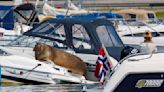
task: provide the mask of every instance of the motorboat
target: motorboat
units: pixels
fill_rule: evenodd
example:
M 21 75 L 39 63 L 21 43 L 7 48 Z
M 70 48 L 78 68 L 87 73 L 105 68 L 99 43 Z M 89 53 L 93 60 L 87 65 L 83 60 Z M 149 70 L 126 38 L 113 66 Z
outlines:
M 106 76 L 106 80 L 104 84 L 100 87 L 97 87 L 85 89 L 85 91 L 90 92 L 94 91 L 95 90 L 99 92 L 163 92 L 164 90 L 164 81 L 163 74 L 164 68 L 163 70 L 164 65 L 163 58 L 163 53 L 152 53 L 148 54 L 144 53 L 138 53 L 140 54 L 135 54 L 128 56 L 119 62 L 115 67 L 110 73 L 110 74 Z
M 164 80 L 163 76 L 164 68 L 163 70 L 164 65 L 163 58 L 163 53 L 152 53 L 148 54 L 140 53 L 141 54 L 137 54 L 129 56 L 123 59 L 115 68 L 108 77 L 106 83 L 102 92 L 140 92 L 160 92 L 164 91 Z
M 58 19 L 52 18 L 49 19 L 41 23 L 36 27 L 24 33 L 25 36 L 29 36 L 42 38 L 52 40 L 56 42 L 52 43 L 48 43 L 56 47 L 64 49 L 71 49 L 76 53 L 81 53 L 92 54 L 97 55 L 102 44 L 106 47 L 110 55 L 111 56 L 117 60 L 120 60 L 124 57 L 121 57 L 121 52 L 126 49 L 130 49 L 128 47 L 124 45 L 122 41 L 119 37 L 113 25 L 109 20 L 103 19 L 94 19 L 96 18 L 91 19 L 87 19 L 79 18 L 80 19 L 74 18 L 60 18 Z M 25 41 L 25 42 L 21 44 L 25 44 L 29 41 Z M 127 51 L 127 54 L 131 52 L 129 51 L 131 50 Z M 88 26 L 88 25 L 92 26 L 92 28 Z M 22 43 L 20 42 L 19 42 L 20 44 Z
M 42 7 L 43 7 L 42 10 L 44 15 L 49 16 L 57 17 L 55 16 L 60 15 L 65 15 L 63 16 L 68 15 L 68 16 L 71 15 L 82 14 L 86 14 L 90 12 L 94 12 L 93 11 L 89 11 L 85 9 L 83 9 L 79 7 L 77 7 L 73 2 L 72 4 L 71 0 L 66 0 L 64 4 L 64 8 L 59 7 L 61 8 L 57 8 L 49 4 L 48 4 L 47 0 L 44 0 L 44 3 Z M 79 2 L 81 2 L 80 0 Z
M 8 6 L 0 5 L 0 24 L 1 22 L 0 29 L 1 31 L 0 32 L 1 36 L 0 37 L 1 45 L 7 44 L 9 42 L 13 40 L 20 35 L 22 35 L 23 32 L 25 32 L 30 29 L 38 23 L 39 23 L 39 21 L 37 13 L 34 5 L 30 3 L 26 3 L 24 4 L 23 4 L 15 6 Z
M 134 44 L 138 45 L 144 41 L 144 38 L 143 37 L 145 32 L 148 31 L 152 33 L 153 39 L 152 39 L 155 44 L 159 46 L 164 46 L 164 44 L 162 40 L 163 38 L 163 33 L 164 25 L 162 24 L 160 24 L 154 23 L 154 26 L 151 26 L 146 23 L 139 21 L 134 21 L 136 22 L 132 22 L 124 24 L 119 24 L 117 27 L 117 31 L 119 35 L 125 44 L 131 44 L 135 45 Z M 135 39 L 135 43 L 133 42 Z
M 153 37 L 153 39 L 152 39 L 154 43 L 158 46 L 164 46 L 164 42 L 162 41 L 163 39 L 163 33 L 164 25 L 159 23 L 158 22 L 154 12 L 153 11 L 149 11 L 138 9 L 128 9 L 126 10 L 122 10 L 117 13 L 119 13 L 123 15 L 124 19 L 121 21 L 116 23 L 118 23 L 117 27 L 117 31 L 122 40 L 123 40 L 124 44 L 138 45 L 144 41 L 144 40 L 143 36 L 145 31 L 150 31 L 152 33 Z M 135 44 L 134 42 L 135 40 Z
M 86 80 L 85 77 L 77 74 L 74 74 L 68 71 L 66 68 L 51 64 L 52 63 L 45 63 L 38 61 L 33 58 L 25 57 L 26 56 L 15 55 L 8 52 L 3 48 L 2 47 L 0 52 L 1 54 L 1 60 L 0 62 L 1 66 L 2 78 L 14 81 L 13 80 L 18 82 L 22 82 L 27 84 L 30 83 L 37 84 L 42 83 L 49 83 L 54 84 L 64 82 L 74 83 L 78 83 L 91 84 L 98 83 L 98 82 Z
M 88 84 L 97 83 L 98 79 L 94 77 L 95 66 L 99 49 L 100 49 L 102 44 L 106 47 L 109 52 L 111 60 L 120 60 L 122 55 L 125 50 L 125 54 L 127 55 L 131 53 L 132 48 L 131 47 L 129 51 L 129 48 L 125 47 L 114 28 L 111 22 L 107 20 L 103 19 L 92 19 L 88 20 L 71 18 L 56 19 L 52 18 L 45 21 L 41 23 L 35 27 L 30 30 L 26 32 L 21 36 L 7 45 L 1 47 L 2 52 L 1 57 L 0 63 L 2 67 L 2 77 L 15 80 L 15 79 L 19 79 L 15 81 L 18 81 L 23 80 L 39 82 L 46 83 L 56 83 L 56 81 L 62 81 L 78 83 L 84 83 Z M 39 61 L 35 60 L 34 53 L 32 50 L 36 43 L 37 42 L 41 42 L 66 51 L 67 52 L 71 53 L 79 57 L 86 63 L 87 67 L 87 73 L 85 77 L 70 73 L 67 69 L 63 68 L 60 66 L 54 66 L 51 62 L 51 64 L 47 63 L 43 63 Z

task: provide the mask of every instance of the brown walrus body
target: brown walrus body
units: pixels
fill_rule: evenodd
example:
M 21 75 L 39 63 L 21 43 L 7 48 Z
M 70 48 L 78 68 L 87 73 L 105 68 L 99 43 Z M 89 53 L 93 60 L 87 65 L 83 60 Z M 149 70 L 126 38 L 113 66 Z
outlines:
M 53 61 L 56 65 L 62 66 L 66 68 L 74 73 L 82 75 L 85 75 L 86 73 L 86 66 L 84 62 L 79 58 L 76 56 L 71 54 L 58 49 L 42 43 L 37 43 L 34 48 L 33 51 L 35 51 L 35 56 L 36 60 L 42 60 L 44 61 L 49 60 Z

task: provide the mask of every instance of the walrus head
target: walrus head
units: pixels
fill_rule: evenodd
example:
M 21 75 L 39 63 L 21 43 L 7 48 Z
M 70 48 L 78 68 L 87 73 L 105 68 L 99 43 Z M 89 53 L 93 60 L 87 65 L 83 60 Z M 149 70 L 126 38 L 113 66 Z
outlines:
M 35 58 L 37 61 L 39 56 L 40 58 L 40 54 L 44 51 L 45 44 L 41 43 L 36 43 L 35 48 L 34 46 L 33 51 L 35 51 Z
M 43 45 L 45 44 L 40 43 L 36 43 L 35 48 L 34 46 L 33 51 L 42 51 L 43 49 Z

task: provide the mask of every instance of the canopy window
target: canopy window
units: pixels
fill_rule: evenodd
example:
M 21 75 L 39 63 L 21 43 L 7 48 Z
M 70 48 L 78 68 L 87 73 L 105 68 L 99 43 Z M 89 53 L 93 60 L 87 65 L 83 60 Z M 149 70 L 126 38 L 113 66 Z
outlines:
M 72 27 L 72 29 L 73 43 L 74 47 L 80 49 L 91 49 L 92 47 L 93 46 L 89 36 L 87 32 L 86 31 L 86 30 L 83 25 L 78 24 L 74 24 Z
M 114 47 L 112 46 L 116 47 L 120 47 L 123 46 L 121 42 L 119 42 L 119 40 L 117 36 L 118 35 L 113 32 L 114 30 L 111 26 L 105 25 L 100 25 L 102 26 L 98 26 L 96 29 L 96 31 L 102 44 L 104 44 L 106 48 L 107 47 Z M 113 31 L 108 31 L 111 30 Z

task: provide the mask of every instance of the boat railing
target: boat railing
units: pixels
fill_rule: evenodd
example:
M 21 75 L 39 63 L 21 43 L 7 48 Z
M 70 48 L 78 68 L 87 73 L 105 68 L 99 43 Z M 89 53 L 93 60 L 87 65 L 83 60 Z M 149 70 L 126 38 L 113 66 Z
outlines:
M 149 53 L 137 53 L 131 54 L 125 57 L 116 64 L 118 65 L 115 65 L 115 66 L 109 74 L 110 77 L 107 78 L 109 78 L 113 75 L 116 70 L 125 60 L 132 61 L 138 61 L 151 58 L 152 56 L 155 52 L 156 51 L 152 51 L 152 53 L 147 54 Z M 138 55 L 147 55 L 149 56 L 138 59 L 129 59 L 136 56 L 140 56 Z
M 158 34 L 158 35 L 163 36 L 164 36 L 162 33 L 158 32 L 158 31 L 147 24 L 145 23 L 146 26 Z
M 157 21 L 159 20 L 143 20 L 145 21 L 141 20 L 137 20 L 133 21 L 134 20 L 128 21 L 124 19 L 122 22 L 124 22 L 120 25 L 126 25 L 128 27 L 128 31 L 130 31 L 132 36 L 134 36 L 131 28 L 133 26 L 137 26 L 139 28 L 143 26 L 147 27 L 148 29 L 155 32 L 156 33 L 158 34 L 156 35 L 164 36 L 164 35 L 154 28 L 154 27 L 160 25 L 158 24 L 162 24 Z M 155 25 L 150 25 L 153 24 Z M 146 29 L 145 31 L 147 31 Z

